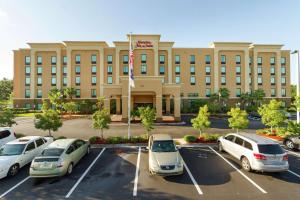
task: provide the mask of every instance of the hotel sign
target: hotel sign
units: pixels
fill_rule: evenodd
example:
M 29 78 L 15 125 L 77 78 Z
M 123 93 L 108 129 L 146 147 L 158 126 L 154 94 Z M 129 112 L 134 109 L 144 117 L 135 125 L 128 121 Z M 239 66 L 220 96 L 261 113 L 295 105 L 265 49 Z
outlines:
M 136 44 L 136 48 L 152 48 L 153 46 L 152 42 L 150 41 L 137 41 Z

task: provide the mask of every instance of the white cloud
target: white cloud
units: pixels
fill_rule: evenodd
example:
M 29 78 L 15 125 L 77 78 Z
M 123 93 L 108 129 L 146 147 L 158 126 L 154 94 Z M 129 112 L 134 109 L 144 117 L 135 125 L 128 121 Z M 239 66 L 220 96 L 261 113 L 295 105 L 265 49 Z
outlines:
M 0 18 L 4 18 L 2 17 L 7 18 L 8 16 L 7 11 L 6 13 L 3 9 L 2 11 L 0 7 Z

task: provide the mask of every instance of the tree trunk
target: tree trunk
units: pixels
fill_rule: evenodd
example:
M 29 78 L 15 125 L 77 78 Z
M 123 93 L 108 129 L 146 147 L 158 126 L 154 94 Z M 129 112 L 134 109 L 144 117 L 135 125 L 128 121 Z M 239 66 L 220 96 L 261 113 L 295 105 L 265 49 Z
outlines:
M 103 130 L 102 128 L 101 131 L 101 138 L 104 139 Z
M 48 131 L 49 131 L 49 136 L 52 137 L 50 128 Z
M 239 133 L 239 129 L 237 127 L 237 135 Z
M 271 135 L 273 132 L 273 127 L 271 125 Z
M 200 134 L 199 138 L 200 137 L 202 136 L 202 130 L 199 130 Z

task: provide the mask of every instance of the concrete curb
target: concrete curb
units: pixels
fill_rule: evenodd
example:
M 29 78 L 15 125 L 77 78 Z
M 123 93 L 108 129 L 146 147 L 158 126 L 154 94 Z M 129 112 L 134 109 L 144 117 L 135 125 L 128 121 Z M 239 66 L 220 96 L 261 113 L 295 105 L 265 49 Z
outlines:
M 91 148 L 122 148 L 132 148 L 143 147 L 147 147 L 148 144 L 146 143 L 135 143 L 137 144 L 129 143 L 126 143 L 122 144 L 91 144 Z M 197 143 L 193 144 L 180 144 L 176 146 L 185 147 L 201 147 L 212 146 L 216 146 L 216 143 Z

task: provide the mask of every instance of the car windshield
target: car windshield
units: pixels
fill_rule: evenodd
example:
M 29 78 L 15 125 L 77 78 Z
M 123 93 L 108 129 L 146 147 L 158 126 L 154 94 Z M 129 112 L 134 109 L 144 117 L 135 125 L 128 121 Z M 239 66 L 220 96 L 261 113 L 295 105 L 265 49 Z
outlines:
M 40 154 L 43 156 L 59 156 L 63 153 L 64 149 L 60 148 L 50 148 L 48 149 L 44 149 L 42 153 Z
M 0 156 L 10 156 L 23 154 L 22 153 L 25 147 L 25 144 L 7 144 L 3 146 L 0 150 Z
M 273 145 L 267 144 L 269 145 L 258 145 L 259 152 L 265 154 L 283 154 L 284 152 L 283 150 L 279 145 L 275 144 L 274 145 L 272 144 Z
M 155 152 L 175 152 L 176 150 L 175 146 L 172 140 L 167 140 L 165 141 L 154 141 L 152 147 L 152 151 Z

